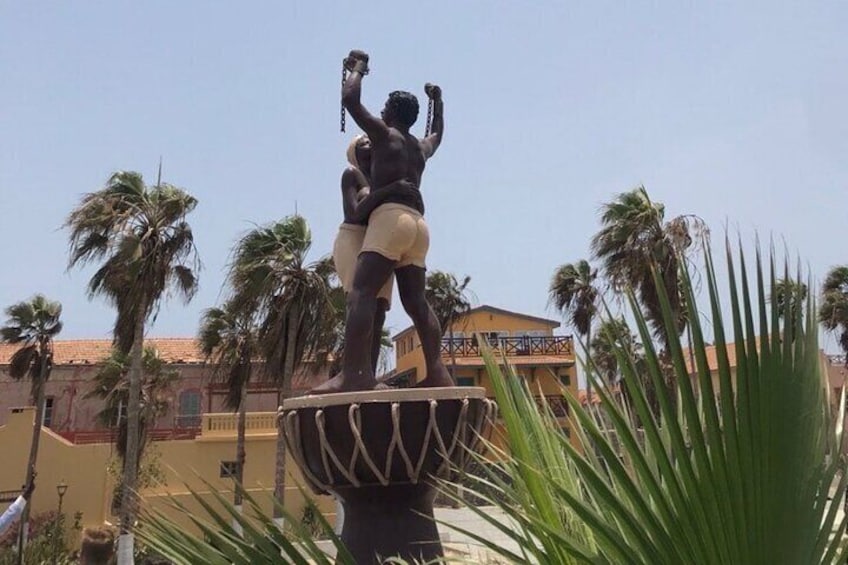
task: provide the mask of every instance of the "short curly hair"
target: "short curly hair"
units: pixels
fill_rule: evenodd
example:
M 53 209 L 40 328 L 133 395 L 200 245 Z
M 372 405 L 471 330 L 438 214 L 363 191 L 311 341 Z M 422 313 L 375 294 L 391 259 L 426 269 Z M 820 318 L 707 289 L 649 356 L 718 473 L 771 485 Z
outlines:
M 410 127 L 416 122 L 419 111 L 419 104 L 416 96 L 409 92 L 405 91 L 394 91 L 389 94 L 388 100 L 386 103 L 386 109 L 391 111 L 392 114 L 402 126 Z

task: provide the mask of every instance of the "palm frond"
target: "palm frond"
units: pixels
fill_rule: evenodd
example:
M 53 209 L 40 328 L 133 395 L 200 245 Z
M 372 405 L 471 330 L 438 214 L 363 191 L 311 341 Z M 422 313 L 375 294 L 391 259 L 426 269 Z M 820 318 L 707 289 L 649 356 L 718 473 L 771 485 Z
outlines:
M 35 373 L 37 373 L 41 357 L 38 350 L 38 346 L 34 344 L 22 347 L 14 352 L 9 362 L 9 376 L 15 380 L 20 380 Z
M 627 394 L 619 397 L 601 378 L 591 374 L 602 402 L 597 408 L 585 407 L 568 394 L 571 439 L 559 431 L 559 423 L 547 409 L 538 410 L 532 392 L 507 368 L 505 374 L 487 354 L 488 364 L 510 450 L 499 464 L 516 480 L 511 484 L 497 480 L 497 473 L 483 477 L 498 493 L 488 499 L 499 506 L 508 520 L 498 526 L 508 530 L 526 560 L 547 563 L 578 562 L 665 564 L 690 563 L 842 563 L 846 556 L 846 518 L 837 518 L 837 507 L 846 492 L 846 464 L 841 454 L 844 394 L 836 420 L 830 415 L 819 357 L 814 298 L 807 296 L 802 307 L 788 309 L 783 319 L 767 304 L 779 281 L 773 258 L 765 268 L 758 253 L 752 292 L 744 257 L 734 260 L 728 247 L 730 308 L 722 306 L 712 255 L 705 248 L 707 312 L 711 319 L 717 364 L 708 362 L 705 334 L 700 318 L 691 318 L 693 368 L 689 368 L 677 330 L 675 313 L 657 269 L 652 269 L 667 345 L 667 362 L 680 388 L 676 403 L 663 385 L 666 374 L 638 293 L 626 292 L 643 355 L 635 356 L 632 341 L 623 336 L 611 345 Z M 679 293 L 686 309 L 699 312 L 691 277 L 681 261 Z M 655 385 L 658 410 L 652 410 L 644 385 L 645 377 Z M 489 544 L 491 550 L 516 561 L 516 554 Z M 723 313 L 732 315 L 726 327 Z M 783 281 L 791 279 L 784 268 Z
M 264 513 L 257 498 L 245 491 L 245 514 L 243 515 L 210 484 L 205 482 L 207 493 L 201 493 L 187 486 L 192 501 L 203 509 L 204 517 L 193 511 L 176 499 L 171 500 L 172 510 L 186 516 L 203 537 L 197 536 L 177 524 L 163 511 L 146 511 L 142 518 L 142 526 L 137 533 L 143 542 L 177 565 L 192 565 L 200 562 L 214 564 L 252 565 L 286 563 L 328 565 L 332 563 L 343 565 L 354 565 L 354 560 L 310 498 L 305 496 L 307 507 L 317 518 L 320 532 L 335 547 L 336 557 L 332 558 L 326 554 L 296 517 L 290 515 L 274 500 L 273 505 L 286 521 L 287 531 L 281 531 L 268 515 Z

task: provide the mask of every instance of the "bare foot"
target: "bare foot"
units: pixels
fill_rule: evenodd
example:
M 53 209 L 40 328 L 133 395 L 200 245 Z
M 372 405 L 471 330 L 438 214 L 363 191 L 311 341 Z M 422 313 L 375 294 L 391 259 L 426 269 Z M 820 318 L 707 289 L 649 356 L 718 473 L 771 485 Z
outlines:
M 414 388 L 445 387 L 449 387 L 456 386 L 446 367 L 442 364 L 432 374 L 428 374 L 426 378 L 416 384 Z
M 377 385 L 376 379 L 372 376 L 366 375 L 362 375 L 357 378 L 347 377 L 341 373 L 320 385 L 310 390 L 308 394 L 313 395 L 369 390 L 374 389 Z

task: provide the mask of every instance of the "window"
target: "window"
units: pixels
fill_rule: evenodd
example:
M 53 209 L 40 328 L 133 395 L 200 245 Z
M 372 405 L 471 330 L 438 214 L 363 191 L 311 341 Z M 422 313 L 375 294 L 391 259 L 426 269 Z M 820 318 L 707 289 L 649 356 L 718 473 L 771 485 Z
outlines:
M 53 418 L 54 411 L 55 397 L 51 396 L 47 396 L 44 400 L 44 409 L 42 422 L 42 426 L 47 427 L 51 427 Z
M 492 347 L 499 347 L 499 339 L 503 337 L 508 337 L 509 333 L 505 331 L 492 331 L 488 332 L 481 332 L 484 337 L 488 343 Z
M 466 386 L 471 387 L 475 386 L 475 377 L 456 377 L 457 386 Z
M 116 416 L 113 426 L 119 426 L 122 420 L 126 418 L 126 412 L 127 408 L 126 403 L 126 399 L 122 399 L 119 400 L 115 416 Z
M 568 374 L 561 374 L 559 377 L 560 382 L 565 386 L 570 386 L 571 381 L 570 380 L 570 375 Z
M 199 427 L 201 422 L 201 393 L 197 390 L 185 390 L 180 393 L 179 400 L 179 412 L 176 419 L 176 426 L 183 428 Z
M 236 474 L 237 466 L 237 461 L 221 461 L 220 464 L 219 478 L 234 478 Z

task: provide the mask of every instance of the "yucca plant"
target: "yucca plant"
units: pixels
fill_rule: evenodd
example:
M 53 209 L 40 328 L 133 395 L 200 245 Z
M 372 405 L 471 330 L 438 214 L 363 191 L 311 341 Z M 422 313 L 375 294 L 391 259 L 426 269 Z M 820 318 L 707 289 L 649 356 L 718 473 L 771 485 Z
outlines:
M 650 327 L 632 291 L 626 293 L 644 349 L 646 368 L 658 394 L 659 415 L 653 415 L 637 372 L 636 362 L 623 342 L 614 347 L 630 402 L 627 406 L 588 368 L 601 399 L 599 419 L 568 395 L 575 444 L 561 432 L 550 410 L 536 410 L 532 392 L 508 366 L 503 370 L 488 353 L 487 362 L 502 416 L 510 452 L 499 465 L 513 476 L 509 484 L 492 471 L 475 480 L 479 485 L 500 490 L 487 501 L 500 507 L 507 518 L 504 522 L 482 508 L 476 514 L 502 531 L 519 549 L 510 550 L 465 530 L 494 553 L 510 561 L 559 564 L 572 562 L 658 564 L 825 564 L 846 562 L 845 518 L 835 519 L 846 485 L 845 460 L 840 451 L 845 401 L 842 397 L 837 415 L 829 413 L 818 345 L 814 298 L 807 297 L 803 307 L 783 312 L 768 308 L 768 298 L 777 281 L 773 257 L 765 267 L 758 252 L 753 285 L 749 284 L 744 255 L 735 260 L 728 245 L 730 319 L 726 328 L 710 249 L 705 251 L 706 311 L 711 319 L 717 357 L 717 387 L 713 386 L 702 322 L 692 317 L 693 377 L 689 373 L 674 314 L 662 285 L 658 284 L 668 349 L 679 391 L 679 404 L 675 406 L 662 384 L 664 376 Z M 681 268 L 683 296 L 688 311 L 699 311 L 686 267 Z M 730 347 L 736 355 L 735 376 L 729 360 Z

